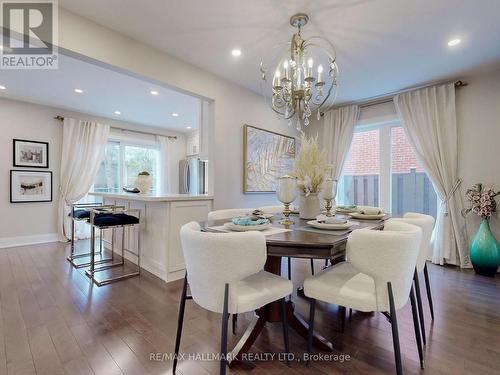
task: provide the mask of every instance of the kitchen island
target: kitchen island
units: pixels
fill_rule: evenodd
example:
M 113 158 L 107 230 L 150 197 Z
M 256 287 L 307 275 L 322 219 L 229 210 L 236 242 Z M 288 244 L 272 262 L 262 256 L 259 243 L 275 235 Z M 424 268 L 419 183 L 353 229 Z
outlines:
M 212 211 L 213 203 L 213 196 L 207 195 L 169 194 L 160 195 L 136 194 L 121 192 L 92 192 L 88 194 L 101 198 L 103 204 L 122 206 L 127 208 L 140 210 L 140 234 L 132 230 L 125 238 L 125 246 L 136 252 L 139 241 L 141 248 L 141 267 L 167 282 L 173 281 L 184 277 L 184 271 L 185 267 L 180 240 L 179 231 L 182 225 L 191 221 L 202 221 L 207 219 L 208 212 Z M 111 240 L 111 232 L 106 230 L 105 239 Z M 135 262 L 135 257 L 125 255 L 128 260 Z M 115 241 L 121 241 L 121 236 L 117 235 Z M 116 243 L 115 250 L 120 249 L 120 244 Z

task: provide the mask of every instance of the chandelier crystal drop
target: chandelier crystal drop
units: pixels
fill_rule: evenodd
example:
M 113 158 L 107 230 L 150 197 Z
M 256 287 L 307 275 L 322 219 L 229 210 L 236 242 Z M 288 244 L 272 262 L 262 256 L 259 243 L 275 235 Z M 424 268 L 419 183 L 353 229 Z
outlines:
M 307 39 L 303 38 L 301 32 L 303 26 L 307 24 L 309 18 L 306 14 L 300 13 L 290 17 L 290 24 L 298 30 L 293 35 L 291 41 L 283 47 L 283 44 L 277 46 L 280 50 L 267 69 L 263 59 L 260 65 L 263 93 L 266 99 L 270 99 L 270 106 L 280 119 L 287 119 L 290 126 L 292 119 L 297 124 L 297 128 L 301 131 L 301 122 L 307 127 L 310 122 L 309 117 L 316 111 L 318 121 L 322 113 L 328 110 L 333 104 L 336 98 L 338 90 L 337 80 L 338 74 L 338 67 L 336 63 L 336 53 L 335 48 L 331 42 L 321 36 L 314 36 Z M 268 71 L 272 71 L 272 78 L 268 76 Z

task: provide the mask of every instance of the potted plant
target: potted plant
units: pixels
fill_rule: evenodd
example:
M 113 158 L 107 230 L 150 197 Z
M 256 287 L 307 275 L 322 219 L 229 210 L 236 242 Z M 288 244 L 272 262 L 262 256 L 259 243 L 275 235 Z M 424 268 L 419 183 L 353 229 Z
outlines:
M 470 207 L 464 211 L 464 215 L 473 212 L 481 218 L 481 224 L 470 245 L 470 258 L 476 273 L 486 276 L 494 277 L 500 264 L 500 248 L 499 244 L 491 231 L 489 223 L 492 215 L 496 210 L 496 203 L 495 198 L 500 192 L 496 192 L 491 188 L 483 189 L 482 184 L 477 184 L 466 191 L 466 198 L 470 203 Z
M 140 190 L 140 194 L 148 194 L 150 191 L 152 183 L 152 179 L 150 173 L 146 171 L 141 171 L 143 172 L 138 173 L 138 176 L 136 180 L 136 187 Z
M 300 139 L 300 150 L 295 161 L 293 174 L 297 179 L 297 184 L 300 193 L 299 200 L 299 217 L 305 219 L 315 219 L 320 212 L 320 206 L 319 193 L 324 179 L 329 175 L 331 168 L 326 162 L 326 152 L 318 148 L 318 136 L 314 137 L 308 137 L 302 132 Z

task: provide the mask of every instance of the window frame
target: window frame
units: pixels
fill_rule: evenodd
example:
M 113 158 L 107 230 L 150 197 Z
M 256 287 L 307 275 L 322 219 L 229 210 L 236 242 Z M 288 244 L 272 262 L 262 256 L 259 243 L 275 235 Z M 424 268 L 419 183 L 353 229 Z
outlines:
M 156 150 L 156 170 L 152 172 L 155 173 L 158 178 L 159 173 L 160 152 L 159 147 L 155 139 L 150 139 L 146 138 L 140 139 L 132 139 L 130 136 L 122 134 L 111 134 L 108 138 L 106 144 L 106 148 L 109 143 L 117 143 L 119 148 L 119 178 L 118 185 L 122 187 L 127 186 L 124 184 L 126 175 L 125 156 L 125 149 L 127 146 L 132 147 L 136 147 Z M 155 186 L 152 185 L 153 193 L 160 191 L 160 181 L 157 177 Z
M 394 120 L 372 123 L 355 124 L 354 133 L 359 133 L 368 131 L 379 130 L 379 181 L 378 179 L 379 206 L 384 209 L 385 212 L 392 212 L 392 158 L 392 129 L 398 127 L 404 127 L 399 119 L 394 119 Z M 344 171 L 342 171 L 341 178 L 344 176 Z M 349 153 L 351 150 L 352 142 L 349 148 Z M 437 197 L 437 204 L 439 204 L 439 197 Z

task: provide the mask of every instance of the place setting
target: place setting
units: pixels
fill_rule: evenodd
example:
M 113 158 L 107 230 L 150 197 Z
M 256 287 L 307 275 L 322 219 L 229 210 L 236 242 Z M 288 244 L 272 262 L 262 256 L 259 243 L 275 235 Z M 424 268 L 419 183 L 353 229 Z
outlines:
M 258 231 L 263 232 L 264 235 L 271 235 L 290 231 L 290 229 L 277 227 L 273 227 L 272 219 L 275 215 L 268 213 L 266 213 L 260 210 L 255 210 L 245 215 L 233 217 L 231 220 L 221 225 L 207 227 L 205 230 L 211 232 L 220 232 L 224 233 Z

